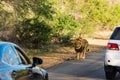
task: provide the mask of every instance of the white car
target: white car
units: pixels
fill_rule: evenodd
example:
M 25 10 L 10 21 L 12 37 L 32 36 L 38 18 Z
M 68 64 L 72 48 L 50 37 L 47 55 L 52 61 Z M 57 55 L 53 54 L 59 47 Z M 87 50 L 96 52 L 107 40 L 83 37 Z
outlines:
M 120 26 L 119 26 L 115 28 L 109 40 L 107 45 L 107 49 L 105 55 L 104 68 L 106 79 L 112 80 L 110 79 L 114 80 L 115 77 L 117 72 L 120 72 Z

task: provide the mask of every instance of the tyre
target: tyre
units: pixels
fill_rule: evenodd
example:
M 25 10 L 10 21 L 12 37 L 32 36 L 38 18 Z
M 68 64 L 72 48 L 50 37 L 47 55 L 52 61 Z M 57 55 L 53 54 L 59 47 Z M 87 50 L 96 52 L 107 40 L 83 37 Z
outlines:
M 117 72 L 116 68 L 111 66 L 104 66 L 105 74 L 107 80 L 114 80 L 115 77 Z
M 114 80 L 114 79 L 116 75 L 116 71 L 112 72 L 105 72 L 106 79 L 109 80 Z

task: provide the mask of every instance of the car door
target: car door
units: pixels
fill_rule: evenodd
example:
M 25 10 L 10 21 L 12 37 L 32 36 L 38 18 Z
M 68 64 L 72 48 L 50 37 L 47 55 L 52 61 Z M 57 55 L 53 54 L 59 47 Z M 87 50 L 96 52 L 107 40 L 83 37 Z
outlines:
M 20 64 L 17 66 L 16 70 L 13 70 L 12 77 L 16 80 L 43 80 L 42 75 L 41 76 L 42 72 L 41 74 L 39 68 L 35 67 L 31 67 L 32 65 L 29 59 L 25 54 L 25 53 L 20 47 L 16 46 L 14 46 L 14 50 L 17 55 L 18 55 L 18 59 Z M 38 72 L 35 72 L 36 71 Z
M 10 76 L 8 77 L 11 78 L 11 76 L 13 80 L 17 80 L 18 77 L 18 80 L 19 80 L 20 77 L 24 76 L 24 77 L 29 75 L 29 70 L 26 69 L 27 64 L 26 66 L 22 64 L 22 62 L 19 55 L 17 53 L 14 48 L 15 47 L 10 46 L 6 46 L 3 50 L 3 54 L 4 52 L 3 57 L 3 62 L 5 62 L 5 64 L 9 67 L 5 67 L 8 69 L 4 70 L 7 72 L 4 72 L 8 74 L 4 74 L 9 76 L 6 77 Z M 9 72 L 11 74 L 8 75 Z M 8 79 L 4 78 L 7 80 L 8 80 Z M 12 79 L 9 79 L 10 80 Z

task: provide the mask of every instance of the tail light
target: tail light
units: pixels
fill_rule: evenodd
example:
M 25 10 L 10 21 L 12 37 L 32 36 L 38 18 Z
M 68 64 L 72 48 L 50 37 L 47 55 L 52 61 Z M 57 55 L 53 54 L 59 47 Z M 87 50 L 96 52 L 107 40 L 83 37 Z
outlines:
M 119 50 L 119 48 L 118 44 L 114 43 L 108 43 L 107 46 L 108 49 L 113 50 Z

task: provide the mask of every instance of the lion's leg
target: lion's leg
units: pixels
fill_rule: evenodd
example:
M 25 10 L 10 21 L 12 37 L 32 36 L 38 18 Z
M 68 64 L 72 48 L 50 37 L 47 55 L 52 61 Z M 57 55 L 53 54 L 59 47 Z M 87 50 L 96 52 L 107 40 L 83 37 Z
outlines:
M 77 55 L 77 60 L 81 60 L 83 56 L 83 53 L 78 52 Z
M 80 54 L 81 53 L 77 52 L 77 60 L 81 59 L 80 58 Z
M 83 59 L 87 58 L 86 57 L 87 50 L 87 46 L 86 44 L 83 50 Z
M 82 58 L 83 60 L 84 52 L 81 52 L 80 56 L 81 60 Z
M 82 59 L 85 59 L 86 55 L 85 49 L 83 52 L 83 56 Z
M 81 52 L 80 54 L 80 58 L 81 60 L 83 56 L 83 52 Z

